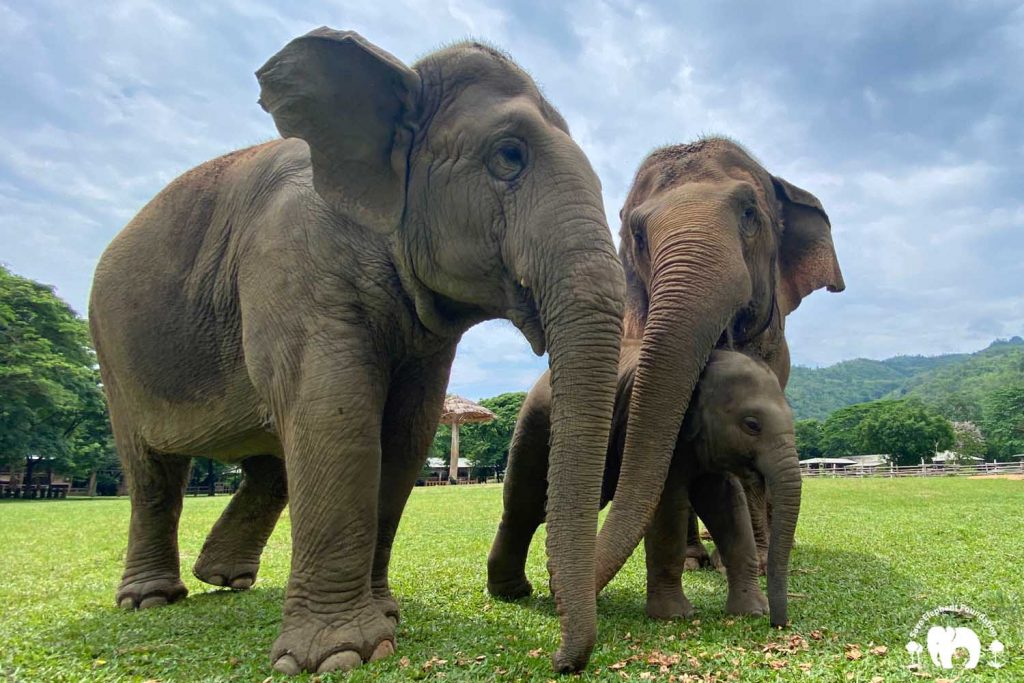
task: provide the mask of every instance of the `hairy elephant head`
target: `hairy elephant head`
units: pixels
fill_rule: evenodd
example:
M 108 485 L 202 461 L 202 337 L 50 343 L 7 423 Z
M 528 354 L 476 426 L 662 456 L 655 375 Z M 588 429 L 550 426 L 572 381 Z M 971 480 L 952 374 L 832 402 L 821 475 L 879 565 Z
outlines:
M 615 386 L 625 282 L 605 221 L 599 181 L 558 112 L 545 100 L 532 80 L 503 53 L 478 43 L 463 43 L 433 53 L 410 67 L 354 33 L 321 28 L 292 41 L 258 71 L 262 106 L 271 113 L 282 136 L 302 138 L 309 146 L 314 188 L 339 221 L 358 224 L 370 234 L 386 235 L 393 249 L 398 277 L 425 327 L 445 337 L 457 336 L 474 323 L 494 317 L 508 318 L 526 335 L 536 353 L 550 352 L 552 403 L 548 517 L 549 565 L 563 622 L 563 649 L 555 656 L 558 669 L 578 669 L 585 663 L 595 639 L 594 543 L 602 469 Z
M 746 480 L 752 476 L 763 479 L 774 506 L 767 568 L 770 615 L 772 624 L 783 625 L 787 620 L 788 567 L 801 500 L 801 480 L 792 413 L 776 376 L 765 363 L 740 353 L 720 350 L 712 353 L 691 400 L 683 425 L 681 439 L 689 444 L 701 469 L 710 472 L 728 471 Z
M 841 292 L 845 287 L 833 246 L 829 221 L 819 201 L 809 193 L 765 171 L 743 148 L 726 139 L 712 138 L 655 151 L 641 164 L 622 212 L 620 255 L 627 274 L 626 335 L 643 339 L 632 397 L 620 478 L 615 500 L 598 538 L 597 583 L 599 590 L 614 576 L 636 546 L 653 517 L 690 395 L 712 350 L 719 345 L 746 347 L 769 335 L 782 342 L 782 320 L 809 292 L 822 287 Z

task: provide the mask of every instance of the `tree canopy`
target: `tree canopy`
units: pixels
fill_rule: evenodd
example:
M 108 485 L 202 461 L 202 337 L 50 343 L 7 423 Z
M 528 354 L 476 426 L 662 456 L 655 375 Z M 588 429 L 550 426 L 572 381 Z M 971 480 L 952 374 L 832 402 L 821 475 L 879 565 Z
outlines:
M 112 457 L 113 450 L 103 394 L 86 323 L 50 287 L 19 276 L 0 266 L 0 420 L 0 464 L 44 460 L 56 470 L 72 474 L 83 474 Z
M 889 454 L 896 465 L 911 465 L 932 457 L 935 452 L 951 448 L 954 443 L 954 430 L 950 421 L 919 401 L 911 399 L 874 401 L 846 407 L 836 411 L 825 420 L 821 428 L 821 450 L 826 456 L 839 457 L 863 454 Z

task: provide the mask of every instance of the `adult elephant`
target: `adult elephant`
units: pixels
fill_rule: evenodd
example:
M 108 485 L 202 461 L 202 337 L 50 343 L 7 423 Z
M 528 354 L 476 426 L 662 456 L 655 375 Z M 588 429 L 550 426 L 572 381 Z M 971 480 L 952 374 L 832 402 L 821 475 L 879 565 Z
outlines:
M 802 298 L 822 286 L 837 292 L 845 287 L 833 244 L 827 215 L 817 197 L 768 172 L 740 146 L 727 139 L 711 138 L 656 150 L 642 162 L 622 211 L 620 256 L 626 272 L 627 289 L 625 335 L 643 340 L 631 403 L 620 479 L 614 501 L 597 540 L 597 585 L 599 590 L 617 573 L 653 520 L 688 401 L 699 375 L 716 345 L 738 349 L 765 360 L 784 387 L 789 373 L 789 355 L 784 336 L 784 317 L 797 308 Z M 769 480 L 776 513 L 772 523 L 781 537 L 792 537 L 800 491 L 799 471 L 786 469 Z M 782 559 L 789 551 L 776 542 L 768 559 L 775 577 L 782 577 Z M 769 600 L 782 604 L 783 581 L 769 581 Z M 785 610 L 772 613 L 772 623 L 785 623 Z
M 262 103 L 285 138 L 209 161 L 175 180 L 141 211 L 108 247 L 97 268 L 90 304 L 90 322 L 132 503 L 128 551 L 116 602 L 125 607 L 152 607 L 185 597 L 179 574 L 176 532 L 191 455 L 242 463 L 246 480 L 210 534 L 194 572 L 206 582 L 246 589 L 255 579 L 260 552 L 286 500 L 291 502 L 292 558 L 281 631 L 270 653 L 276 669 L 289 673 L 346 669 L 393 652 L 398 609 L 388 587 L 387 568 L 396 527 L 436 427 L 457 342 L 464 331 L 482 320 L 505 317 L 519 327 L 537 353 L 549 351 L 553 398 L 549 556 L 565 636 L 553 662 L 560 671 L 582 668 L 596 640 L 594 552 L 602 473 L 615 387 L 624 293 L 622 271 L 604 218 L 599 181 L 556 110 L 509 57 L 478 43 L 462 43 L 429 55 L 411 68 L 356 34 L 321 28 L 291 42 L 257 71 Z

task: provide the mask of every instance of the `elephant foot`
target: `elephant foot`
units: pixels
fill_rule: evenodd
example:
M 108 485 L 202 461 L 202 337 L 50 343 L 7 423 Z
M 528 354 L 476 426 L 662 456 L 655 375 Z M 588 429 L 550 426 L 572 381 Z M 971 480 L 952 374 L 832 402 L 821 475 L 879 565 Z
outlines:
M 679 590 L 668 594 L 648 594 L 645 611 L 649 618 L 661 620 L 670 620 L 690 618 L 695 614 L 695 609 L 683 592 Z
M 715 548 L 710 557 L 711 566 L 719 572 L 726 575 L 727 569 L 718 549 Z
M 366 662 L 371 662 L 394 654 L 396 645 L 393 622 L 373 605 L 369 605 L 356 615 L 348 614 L 338 615 L 335 622 L 323 623 L 324 615 L 310 612 L 296 612 L 286 616 L 282 631 L 270 651 L 274 669 L 284 674 L 295 675 L 302 672 L 321 673 L 352 670 Z
M 386 618 L 390 620 L 393 626 L 397 626 L 400 622 L 400 610 L 397 601 L 389 594 L 374 595 L 374 602 L 377 610 L 383 614 Z
M 488 580 L 487 588 L 489 593 L 494 597 L 503 600 L 512 601 L 521 599 L 530 596 L 533 590 L 532 584 L 527 580 L 525 576 L 521 576 L 510 579 L 502 580 Z
M 116 602 L 119 607 L 126 609 L 145 609 L 161 606 L 175 602 L 187 597 L 188 591 L 178 575 L 134 580 L 127 578 L 123 579 L 116 595 Z
M 730 587 L 725 610 L 730 614 L 740 616 L 765 616 L 769 614 L 768 599 L 758 585 L 752 585 L 748 587 L 738 588 Z
M 219 557 L 214 553 L 202 552 L 193 567 L 193 575 L 199 580 L 211 585 L 230 588 L 234 590 L 247 590 L 255 583 L 259 567 L 259 561 L 249 561 Z
M 706 549 L 702 543 L 698 542 L 687 546 L 685 555 L 684 566 L 684 571 L 696 571 L 711 566 L 711 561 Z

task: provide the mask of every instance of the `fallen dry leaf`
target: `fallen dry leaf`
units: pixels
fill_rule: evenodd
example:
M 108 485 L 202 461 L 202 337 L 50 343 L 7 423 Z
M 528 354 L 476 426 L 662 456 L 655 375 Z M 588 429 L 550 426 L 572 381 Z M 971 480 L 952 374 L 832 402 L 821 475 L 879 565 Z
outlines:
M 814 630 L 809 634 L 812 640 L 823 640 L 823 635 L 820 630 Z
M 543 652 L 541 648 L 531 650 L 527 652 L 528 656 L 532 658 L 536 658 L 542 656 Z
M 410 659 L 406 656 L 404 656 L 400 658 L 399 663 L 400 667 L 405 668 L 407 668 L 411 663 Z
M 882 656 L 886 655 L 888 651 L 887 647 L 883 645 L 878 646 L 874 647 L 869 650 L 870 654 L 878 656 Z
M 871 678 L 869 683 L 884 683 L 884 681 L 883 677 L 879 676 L 875 676 Z
M 858 644 L 847 644 L 845 647 L 845 656 L 847 660 L 854 661 L 861 659 L 863 655 Z
M 769 662 L 769 666 L 773 669 L 778 670 L 786 667 L 788 663 L 784 660 L 780 659 L 774 659 Z

